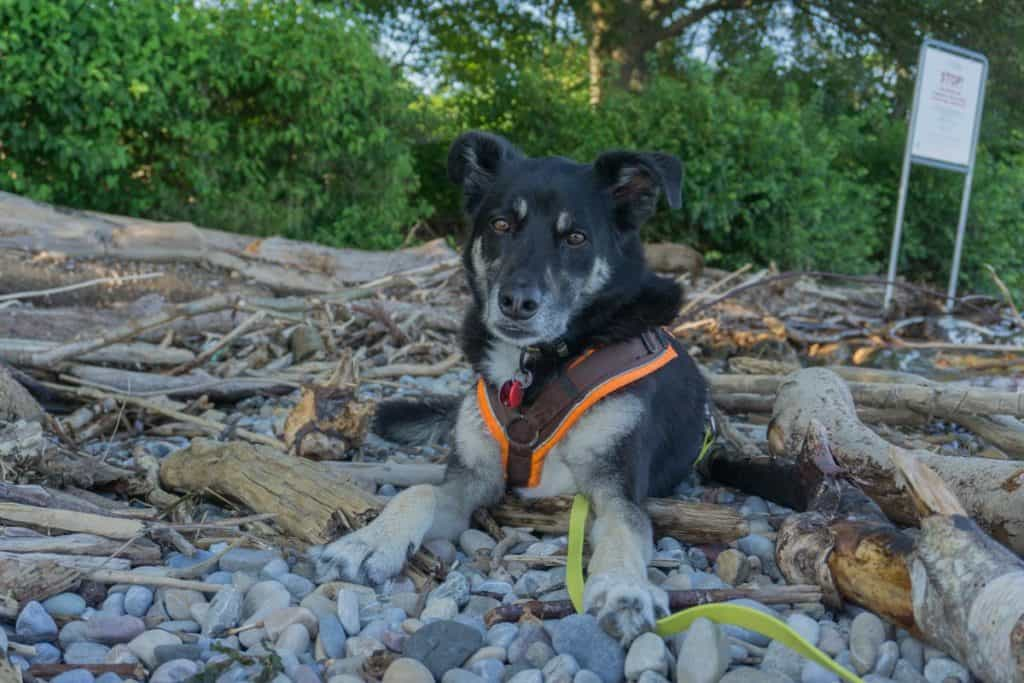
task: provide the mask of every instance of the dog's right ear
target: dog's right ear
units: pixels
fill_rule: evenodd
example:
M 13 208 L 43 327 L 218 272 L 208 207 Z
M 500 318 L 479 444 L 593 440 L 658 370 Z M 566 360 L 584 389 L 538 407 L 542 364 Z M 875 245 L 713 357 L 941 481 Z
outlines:
M 464 197 L 464 205 L 467 213 L 473 213 L 505 163 L 524 157 L 509 141 L 500 136 L 482 132 L 473 131 L 462 134 L 451 146 L 448 157 L 448 175 L 451 181 L 462 186 Z

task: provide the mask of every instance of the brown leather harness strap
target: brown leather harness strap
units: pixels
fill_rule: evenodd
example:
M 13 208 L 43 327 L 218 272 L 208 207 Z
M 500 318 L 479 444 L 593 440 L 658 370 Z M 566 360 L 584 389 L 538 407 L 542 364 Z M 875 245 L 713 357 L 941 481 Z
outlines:
M 529 405 L 514 409 L 505 407 L 499 400 L 498 389 L 479 379 L 477 390 L 480 409 L 490 433 L 500 443 L 509 487 L 533 487 L 539 485 L 544 457 L 560 441 L 575 422 L 595 403 L 613 392 L 658 370 L 677 356 L 669 341 L 667 333 L 659 329 L 648 331 L 633 339 L 589 351 L 576 359 L 543 387 L 540 393 Z

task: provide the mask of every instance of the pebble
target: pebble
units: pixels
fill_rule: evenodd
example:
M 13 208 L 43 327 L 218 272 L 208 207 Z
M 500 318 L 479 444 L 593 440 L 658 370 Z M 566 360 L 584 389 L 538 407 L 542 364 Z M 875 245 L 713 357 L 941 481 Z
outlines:
M 477 616 L 482 617 L 493 608 L 498 607 L 501 603 L 497 600 L 489 597 L 477 595 L 472 595 L 463 610 L 463 613 L 472 616 Z
M 125 596 L 123 592 L 112 593 L 106 597 L 101 606 L 100 611 L 106 614 L 115 616 L 125 614 L 124 605 Z M 86 615 L 83 612 L 83 617 Z
M 173 633 L 196 633 L 200 632 L 200 624 L 190 619 L 182 620 L 164 621 L 156 626 L 161 630 Z
M 567 654 L 563 654 L 555 657 L 546 663 L 542 669 L 544 677 L 545 683 L 572 683 L 574 677 L 580 669 L 579 665 L 575 658 Z
M 634 640 L 629 649 L 624 664 L 624 672 L 627 680 L 637 680 L 644 671 L 652 670 L 662 675 L 667 675 L 669 664 L 669 655 L 665 640 L 653 633 L 644 633 Z
M 454 621 L 438 621 L 426 625 L 407 638 L 404 644 L 403 655 L 423 663 L 436 678 L 441 678 L 447 670 L 460 667 L 473 653 L 480 649 L 483 643 L 483 636 L 474 629 Z
M 111 664 L 139 664 L 139 659 L 131 651 L 127 644 L 118 644 L 110 648 L 106 658 L 106 663 Z
M 318 621 L 318 635 L 317 644 L 325 656 L 331 658 L 339 658 L 343 656 L 347 636 L 336 615 L 326 615 L 320 617 Z
M 516 624 L 510 623 L 498 623 L 491 627 L 486 634 L 486 639 L 489 644 L 504 648 L 508 648 L 518 634 L 519 628 Z
M 38 601 L 29 601 L 17 617 L 15 629 L 16 635 L 27 639 L 40 640 L 50 640 L 57 636 L 58 630 L 55 622 Z
M 535 669 L 525 669 L 520 671 L 508 679 L 508 683 L 544 683 L 544 679 L 542 671 Z
M 729 672 L 722 678 L 720 679 L 719 683 L 793 683 L 792 679 L 782 674 L 776 672 L 764 671 L 748 667 L 740 667 Z
M 213 636 L 238 625 L 241 614 L 243 599 L 241 591 L 231 585 L 220 590 L 214 597 L 207 610 L 201 625 L 201 633 L 205 636 Z
M 490 579 L 482 582 L 476 589 L 478 591 L 482 593 L 491 593 L 499 595 L 504 595 L 512 592 L 514 588 L 512 584 L 506 581 L 503 581 Z
M 178 636 L 163 630 L 150 630 L 141 634 L 128 643 L 129 650 L 151 670 L 155 668 L 157 664 L 155 653 L 155 648 L 160 645 L 179 645 L 183 642 Z
M 81 616 L 87 607 L 85 599 L 78 595 L 73 593 L 60 593 L 47 599 L 42 602 L 42 606 L 51 616 L 68 618 Z
M 282 584 L 274 580 L 257 582 L 246 592 L 242 606 L 242 618 L 247 621 L 257 614 L 261 617 L 274 610 L 289 606 L 292 596 Z
M 140 617 L 144 617 L 152 605 L 154 598 L 154 592 L 149 588 L 142 586 L 130 586 L 124 595 L 123 609 L 125 613 L 131 616 Z
M 800 683 L 840 683 L 840 679 L 836 674 L 814 662 L 808 662 L 804 664 L 800 674 Z
M 493 659 L 487 659 L 475 663 L 469 667 L 471 671 L 479 676 L 488 683 L 501 683 L 505 669 L 505 667 L 503 663 Z
M 89 671 L 81 669 L 75 669 L 60 674 L 50 679 L 50 683 L 95 683 L 95 677 Z
M 892 676 L 893 680 L 899 683 L 928 683 L 926 678 L 908 661 L 902 659 L 897 662 Z
M 463 665 L 468 667 L 475 663 L 484 659 L 496 659 L 503 662 L 506 658 L 508 652 L 502 647 L 490 645 L 479 648 Z
M 365 636 L 353 636 L 346 639 L 345 650 L 346 658 L 361 657 L 367 657 L 371 655 L 375 652 L 385 650 L 385 646 L 377 639 Z
M 306 651 L 309 647 L 311 638 L 310 633 L 305 626 L 300 623 L 292 623 L 285 628 L 280 634 L 276 641 L 276 648 L 280 650 L 286 650 L 298 655 Z
M 142 633 L 146 630 L 143 620 L 138 617 L 128 615 L 114 616 L 109 616 L 98 614 L 88 621 L 85 631 L 86 639 L 99 643 L 110 645 L 120 643 L 127 643 Z
M 253 574 L 257 573 L 269 562 L 280 555 L 275 551 L 244 548 L 235 548 L 226 552 L 219 560 L 219 567 L 222 571 L 233 572 L 247 572 Z
M 44 642 L 35 645 L 36 651 L 36 655 L 31 660 L 33 664 L 54 663 L 60 663 L 62 654 L 58 648 L 48 643 Z
M 262 567 L 258 575 L 261 580 L 278 579 L 289 572 L 289 567 L 286 561 L 279 557 L 275 557 Z
M 460 535 L 459 542 L 459 546 L 465 554 L 471 558 L 474 558 L 478 552 L 486 552 L 491 550 L 496 546 L 496 541 L 487 534 L 477 529 L 468 529 Z
M 708 568 L 709 564 L 705 553 L 700 548 L 692 547 L 687 552 L 687 558 L 690 565 L 694 568 L 702 571 Z
M 731 660 L 728 638 L 718 625 L 704 618 L 699 618 L 694 621 L 686 632 L 680 646 L 676 663 L 676 683 L 716 683 L 728 667 Z
M 464 574 L 456 571 L 450 573 L 443 583 L 429 593 L 427 602 L 428 606 L 434 600 L 446 598 L 451 598 L 456 604 L 458 608 L 464 607 L 467 603 L 470 597 L 470 586 L 469 581 Z
M 305 577 L 291 573 L 287 573 L 278 578 L 279 582 L 283 585 L 296 600 L 300 600 L 314 591 L 316 587 L 314 583 Z
M 970 675 L 964 667 L 951 659 L 940 657 L 929 660 L 924 668 L 924 676 L 928 683 L 944 683 L 950 678 L 961 681 L 959 683 L 970 683 Z
M 593 671 L 606 683 L 615 683 L 621 678 L 624 667 L 624 654 L 618 642 L 601 629 L 594 617 L 590 615 L 573 615 L 546 624 L 556 654 L 570 654 L 575 658 L 581 667 Z
M 205 602 L 205 598 L 203 594 L 197 591 L 185 589 L 175 589 L 171 588 L 163 590 L 163 602 L 165 610 L 170 617 L 175 620 L 191 620 L 192 616 L 190 608 L 192 604 Z
M 97 664 L 105 663 L 107 655 L 109 651 L 109 647 L 101 644 L 82 641 L 74 643 L 64 652 L 64 659 L 65 663 L 76 665 Z
M 476 674 L 463 668 L 448 670 L 442 678 L 442 683 L 485 683 L 484 679 Z
M 4 655 L 7 651 L 9 646 L 9 642 L 8 637 L 5 630 L 0 627 L 0 655 Z
M 786 619 L 786 623 L 802 637 L 814 646 L 818 646 L 820 641 L 821 627 L 817 621 L 801 613 L 793 613 Z
M 548 632 L 542 625 L 535 623 L 524 623 L 519 627 L 517 635 L 507 647 L 507 654 L 508 662 L 514 665 L 524 663 L 527 650 L 535 642 L 543 642 L 551 644 L 551 638 Z
M 850 652 L 851 660 L 858 673 L 863 675 L 873 670 L 878 656 L 879 649 L 886 638 L 885 626 L 880 618 L 869 612 L 862 612 L 854 618 L 850 628 Z
M 750 573 L 750 566 L 745 554 L 737 550 L 730 548 L 720 553 L 716 561 L 715 570 L 716 575 L 725 583 L 734 586 L 741 584 L 746 580 Z
M 455 562 L 456 556 L 456 548 L 451 542 L 445 539 L 433 539 L 423 545 L 447 566 Z
M 727 634 L 743 641 L 759 647 L 768 647 L 770 639 L 762 634 L 736 626 L 728 625 L 724 629 Z M 771 608 L 761 603 L 751 599 L 742 598 L 740 599 L 731 600 L 726 604 L 734 604 L 752 608 L 774 617 L 778 617 L 777 612 Z
M 902 659 L 907 661 L 910 666 L 918 673 L 923 672 L 924 664 L 924 648 L 922 644 L 913 638 L 905 638 L 899 642 L 900 654 Z
M 309 610 L 302 607 L 285 607 L 267 613 L 263 620 L 263 627 L 271 640 L 276 640 L 284 630 L 294 624 L 301 624 L 311 637 L 316 635 L 318 626 L 318 618 Z
M 383 683 L 434 683 L 436 679 L 429 669 L 417 660 L 406 657 L 395 659 L 388 668 L 385 673 L 382 680 Z
M 825 624 L 820 627 L 819 643 L 817 647 L 827 654 L 833 657 L 846 648 L 846 643 L 843 637 L 835 626 L 831 624 Z
M 666 677 L 654 671 L 645 671 L 638 680 L 638 683 L 670 683 Z
M 883 642 L 879 649 L 878 657 L 873 670 L 874 674 L 885 677 L 891 677 L 900 655 L 898 644 L 892 640 Z
M 602 683 L 602 678 L 595 673 L 586 669 L 582 669 L 574 676 L 573 683 Z
M 182 644 L 180 645 L 160 645 L 154 648 L 155 661 L 160 665 L 175 660 L 197 660 L 202 658 L 202 649 L 199 645 L 193 644 Z
M 360 618 L 360 610 L 358 594 L 351 590 L 343 589 L 337 593 L 337 601 L 336 614 L 347 635 L 352 636 L 358 634 L 361 625 Z
M 541 641 L 537 641 L 529 646 L 525 654 L 525 659 L 528 664 L 539 669 L 555 656 L 554 650 L 548 643 Z
M 179 683 L 195 675 L 199 672 L 199 665 L 192 661 L 185 659 L 176 659 L 165 663 L 159 666 L 153 673 L 148 683 Z
M 421 613 L 419 618 L 425 622 L 444 620 L 452 620 L 458 613 L 458 606 L 455 600 L 450 597 L 442 597 L 428 601 L 426 606 Z
M 362 677 L 349 674 L 340 674 L 340 675 L 330 677 L 327 683 L 364 683 Z
M 107 672 L 95 678 L 95 683 L 122 683 L 122 679 L 116 674 L 112 672 Z

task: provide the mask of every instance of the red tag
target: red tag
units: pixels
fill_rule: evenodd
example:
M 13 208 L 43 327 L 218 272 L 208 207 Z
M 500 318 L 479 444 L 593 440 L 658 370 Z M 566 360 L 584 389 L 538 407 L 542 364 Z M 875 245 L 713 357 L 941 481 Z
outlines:
M 499 393 L 499 399 L 502 405 L 508 408 L 515 409 L 519 407 L 522 403 L 524 394 L 524 386 L 521 381 L 513 379 L 505 382 L 501 387 Z

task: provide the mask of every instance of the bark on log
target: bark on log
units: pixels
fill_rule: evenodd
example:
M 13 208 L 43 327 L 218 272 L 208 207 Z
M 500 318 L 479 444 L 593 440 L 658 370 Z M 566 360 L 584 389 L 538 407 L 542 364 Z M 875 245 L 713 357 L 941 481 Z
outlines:
M 889 456 L 890 452 L 905 453 L 934 469 L 973 517 L 997 540 L 1019 553 L 1024 552 L 1024 466 L 1017 462 L 974 458 L 946 457 L 922 450 L 906 451 L 890 444 L 857 420 L 850 390 L 836 374 L 820 367 L 795 372 L 779 389 L 776 406 L 768 432 L 769 449 L 776 456 L 790 456 L 799 452 L 812 420 L 818 420 L 829 432 L 832 451 L 841 467 L 859 482 L 864 492 L 878 504 L 888 518 L 899 523 L 914 524 L 919 518 L 912 501 Z
M 0 554 L 0 595 L 13 602 L 15 609 L 20 609 L 22 603 L 32 600 L 42 600 L 62 592 L 76 588 L 80 582 L 80 572 L 75 568 L 51 559 L 43 560 L 30 560 L 21 554 Z
M 185 375 L 172 376 L 79 364 L 72 364 L 70 374 L 95 385 L 128 395 L 162 395 L 184 399 L 207 395 L 213 400 L 230 402 L 256 395 L 289 393 L 294 390 L 294 386 L 272 380 L 240 377 L 225 379 L 197 370 Z
M 143 342 L 114 344 L 79 356 L 78 360 L 87 363 L 105 363 L 121 365 L 174 366 L 194 360 L 194 354 L 186 349 L 170 347 L 164 348 L 157 345 Z M 59 345 L 57 342 L 33 339 L 9 338 L 0 338 L 0 359 L 14 365 L 30 365 L 32 356 L 36 354 L 51 351 Z
M 0 520 L 18 525 L 27 525 L 44 529 L 57 529 L 63 531 L 89 533 L 115 539 L 128 540 L 143 535 L 146 526 L 140 521 L 131 519 L 40 507 L 0 501 Z
M 108 557 L 117 556 L 128 560 L 137 565 L 159 564 L 162 555 L 159 546 L 146 539 L 139 539 L 127 545 L 122 541 L 114 540 L 91 534 L 80 533 L 55 536 L 49 536 L 38 534 L 14 534 L 10 527 L 0 530 L 0 552 L 23 553 L 46 553 Z

